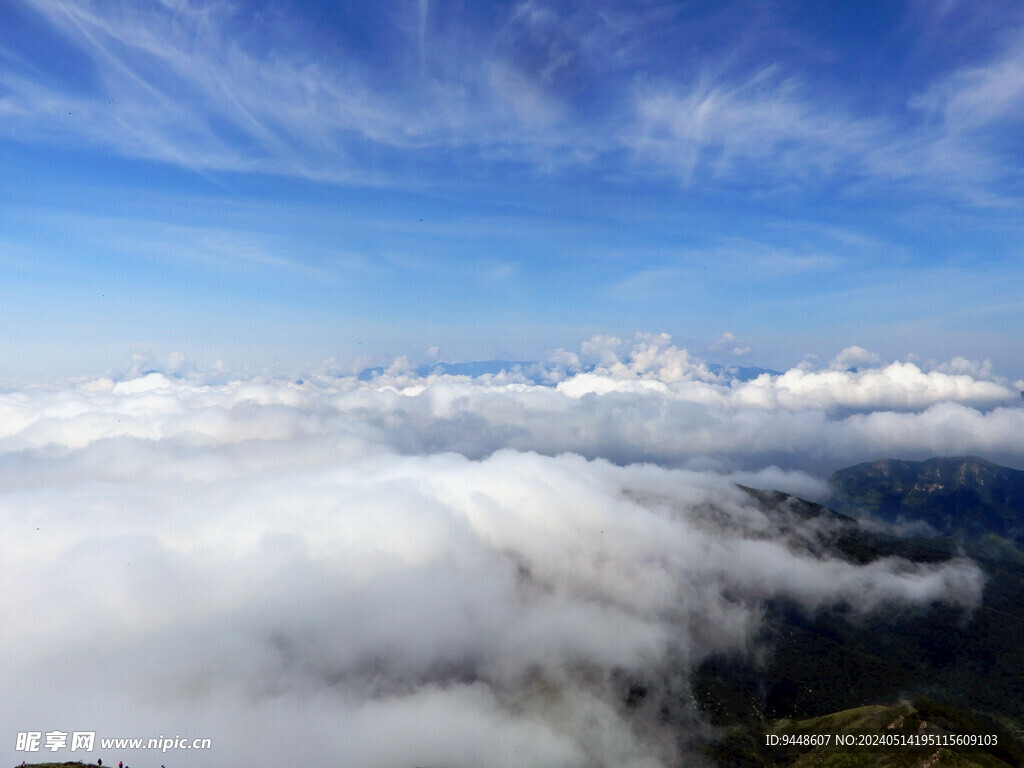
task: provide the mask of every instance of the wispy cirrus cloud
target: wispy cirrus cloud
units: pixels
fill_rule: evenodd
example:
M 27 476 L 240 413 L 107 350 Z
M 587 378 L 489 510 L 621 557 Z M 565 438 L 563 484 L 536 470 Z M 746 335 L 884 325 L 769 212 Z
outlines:
M 375 45 L 388 52 L 386 67 L 340 44 L 328 48 L 304 44 L 305 20 L 225 3 L 22 2 L 86 62 L 85 86 L 72 87 L 13 52 L 0 72 L 5 135 L 24 141 L 83 142 L 119 153 L 203 170 L 272 173 L 344 182 L 376 184 L 413 181 L 417 169 L 426 173 L 438 151 L 487 165 L 512 161 L 541 171 L 597 170 L 608 178 L 635 174 L 672 176 L 688 185 L 742 186 L 755 191 L 815 190 L 825 186 L 874 190 L 893 183 L 977 202 L 997 202 L 1007 176 L 1000 159 L 1008 128 L 1020 120 L 1024 88 L 1021 35 L 1011 30 L 988 56 L 933 75 L 902 104 L 871 105 L 852 83 L 819 81 L 810 65 L 766 47 L 761 57 L 743 46 L 766 45 L 763 35 L 727 37 L 684 54 L 673 53 L 705 26 L 743 20 L 715 19 L 607 2 L 593 8 L 532 0 L 474 15 L 443 4 L 420 3 L 380 10 Z M 786 32 L 784 21 L 761 13 L 757 23 Z M 679 57 L 672 65 L 655 63 L 658 53 Z M 652 51 L 638 49 L 636 39 L 652 40 Z
M 643 167 L 656 166 L 663 172 L 675 175 L 686 185 L 746 182 L 757 191 L 804 191 L 840 185 L 866 195 L 894 182 L 907 190 L 929 189 L 943 196 L 981 204 L 1000 203 L 999 188 L 1009 174 L 1000 159 L 999 140 L 983 132 L 1020 113 L 1015 93 L 1021 89 L 1021 75 L 1016 58 L 980 70 L 959 73 L 908 103 L 908 108 L 927 111 L 924 118 L 909 123 L 903 115 L 862 115 L 810 98 L 798 79 L 785 78 L 773 67 L 741 81 L 700 82 L 683 87 L 671 83 L 637 91 L 635 119 L 621 139 Z
M 1018 131 L 1024 120 L 1024 33 L 1019 32 L 1010 36 L 1008 44 L 991 60 L 963 67 L 939 79 L 911 102 L 912 107 L 921 111 L 930 119 L 939 122 L 942 131 L 949 137 L 969 137 L 986 138 L 999 146 L 998 136 L 991 135 L 1001 130 Z
M 723 237 L 719 243 L 707 248 L 681 248 L 673 252 L 648 254 L 643 267 L 632 272 L 609 287 L 610 295 L 630 300 L 649 301 L 712 283 L 733 286 L 763 285 L 765 281 L 786 281 L 804 276 L 835 273 L 850 265 L 850 259 L 841 253 L 846 249 L 832 240 L 826 240 L 820 247 L 791 245 L 785 246 L 739 237 Z
M 61 89 L 21 74 L 4 74 L 9 100 L 27 119 L 7 129 L 23 138 L 30 130 L 55 141 L 78 136 L 122 154 L 212 170 L 255 171 L 340 178 L 353 169 L 351 137 L 389 145 L 413 145 L 424 128 L 424 116 L 398 112 L 349 67 L 336 67 L 296 49 L 267 49 L 248 40 L 231 4 L 221 3 L 160 5 L 125 3 L 31 3 L 70 45 L 84 52 L 93 68 L 93 88 L 84 93 Z
M 465 37 L 431 44 L 433 75 L 410 73 L 398 83 L 382 89 L 370 67 L 353 56 L 332 57 L 301 45 L 302 27 L 284 18 L 242 18 L 237 6 L 225 3 L 134 4 L 56 3 L 27 1 L 92 67 L 91 89 L 68 89 L 15 68 L 0 75 L 7 92 L 5 111 L 19 118 L 6 126 L 8 134 L 20 139 L 62 141 L 78 138 L 124 155 L 168 162 L 198 169 L 264 172 L 350 182 L 385 182 L 368 170 L 364 155 L 368 145 L 410 154 L 427 147 L 471 145 L 492 156 L 531 154 L 530 146 L 553 144 L 545 132 L 562 112 L 557 99 L 550 95 L 570 54 L 537 64 L 539 53 L 526 62 L 511 59 L 512 50 L 452 63 L 442 42 L 456 43 Z M 521 39 L 534 33 L 551 38 L 550 31 L 537 31 L 547 17 L 519 9 L 511 17 Z M 421 56 L 427 56 L 425 3 L 417 11 Z
M 824 111 L 800 95 L 796 82 L 780 77 L 778 71 L 770 67 L 740 82 L 702 81 L 680 88 L 676 85 L 665 85 L 638 92 L 636 104 L 636 121 L 624 140 L 642 160 L 652 162 L 692 183 L 705 178 L 724 178 L 734 175 L 738 168 L 753 169 L 767 180 L 828 177 L 857 160 L 884 135 L 885 125 L 830 110 Z

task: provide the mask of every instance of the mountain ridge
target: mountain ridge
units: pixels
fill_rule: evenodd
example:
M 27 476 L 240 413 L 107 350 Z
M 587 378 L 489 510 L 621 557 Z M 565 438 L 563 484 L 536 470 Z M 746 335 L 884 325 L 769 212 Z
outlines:
M 864 563 L 893 556 L 920 563 L 940 563 L 959 556 L 973 559 L 987 576 L 981 604 L 967 612 L 936 603 L 913 610 L 884 610 L 855 620 L 839 605 L 810 614 L 780 600 L 766 605 L 764 630 L 758 642 L 766 653 L 759 658 L 717 656 L 704 661 L 691 676 L 693 694 L 704 716 L 723 736 L 711 750 L 716 764 L 733 768 L 803 768 L 810 765 L 863 766 L 1024 766 L 1021 737 L 1024 709 L 1024 546 L 1006 533 L 1023 511 L 1012 503 L 1024 482 L 1024 473 L 974 456 L 955 456 L 917 462 L 883 459 L 839 470 L 832 489 L 840 491 L 838 510 L 775 491 L 744 489 L 768 515 L 788 515 L 795 519 L 825 516 L 833 521 L 822 544 L 834 557 Z M 786 753 L 765 749 L 764 734 L 795 723 L 823 723 L 861 707 L 887 707 L 906 697 L 926 699 L 952 723 L 996 723 L 1008 735 L 1007 750 L 999 753 L 929 753 L 810 751 Z M 909 535 L 900 526 L 864 525 L 866 514 L 891 521 L 930 522 Z M 908 495 L 913 503 L 899 504 Z
M 918 521 L 926 523 L 940 534 L 975 536 L 990 533 L 1024 542 L 1024 471 L 1002 466 L 977 456 L 934 457 L 920 462 L 887 458 L 855 465 L 836 471 L 828 480 L 832 493 L 831 504 L 837 511 L 855 516 L 872 515 L 889 522 Z

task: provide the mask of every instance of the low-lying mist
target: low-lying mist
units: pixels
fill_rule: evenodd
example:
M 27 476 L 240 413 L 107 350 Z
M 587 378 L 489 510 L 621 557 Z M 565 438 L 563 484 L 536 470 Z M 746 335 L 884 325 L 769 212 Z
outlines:
M 536 370 L 478 377 L 416 376 L 396 367 L 368 381 L 323 372 L 288 378 L 159 373 L 11 389 L 0 393 L 0 499 L 3 602 L 0 712 L 11 742 L 19 731 L 95 731 L 98 737 L 209 737 L 212 750 L 138 755 L 63 753 L 55 757 L 148 765 L 516 766 L 673 766 L 693 764 L 688 739 L 708 729 L 686 695 L 688 671 L 712 652 L 753 652 L 766 601 L 782 597 L 810 611 L 842 602 L 856 616 L 884 606 L 946 602 L 970 608 L 981 596 L 982 572 L 966 559 L 928 566 L 890 558 L 854 566 L 818 546 L 827 518 L 796 524 L 767 514 L 736 483 L 824 499 L 826 474 L 842 465 L 885 455 L 906 457 L 971 452 L 1020 464 L 1024 418 L 1015 386 L 961 360 L 929 370 L 907 363 L 801 369 L 744 382 L 723 379 L 660 336 L 617 347 L 604 339 Z M 674 703 L 670 720 L 624 702 L 631 679 L 644 679 Z

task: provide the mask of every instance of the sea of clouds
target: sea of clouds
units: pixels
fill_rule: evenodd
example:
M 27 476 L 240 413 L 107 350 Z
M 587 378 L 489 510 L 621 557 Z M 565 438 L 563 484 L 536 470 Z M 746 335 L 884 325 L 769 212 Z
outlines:
M 0 623 L 0 714 L 13 763 L 51 756 L 11 751 L 18 731 L 95 731 L 99 737 L 210 737 L 210 752 L 55 752 L 53 758 L 148 766 L 260 766 L 316 764 L 358 768 L 413 766 L 671 766 L 697 764 L 685 754 L 689 738 L 709 732 L 686 697 L 688 670 L 712 652 L 753 652 L 766 600 L 786 598 L 810 611 L 842 601 L 856 612 L 942 600 L 967 607 L 978 603 L 983 579 L 972 562 L 917 566 L 891 558 L 860 566 L 835 559 L 819 546 L 824 521 L 799 526 L 765 513 L 736 483 L 825 500 L 829 472 L 858 461 L 972 453 L 1024 466 L 1022 383 L 1003 380 L 986 366 L 958 359 L 942 365 L 884 362 L 854 347 L 832 362 L 741 381 L 713 370 L 662 335 L 630 339 L 599 338 L 529 368 L 475 377 L 415 373 L 402 360 L 373 376 L 340 375 L 328 367 L 289 378 L 195 370 L 161 371 L 0 389 L 0 576 L 5 596 Z M 678 704 L 669 724 L 624 703 L 630 679 L 662 685 Z

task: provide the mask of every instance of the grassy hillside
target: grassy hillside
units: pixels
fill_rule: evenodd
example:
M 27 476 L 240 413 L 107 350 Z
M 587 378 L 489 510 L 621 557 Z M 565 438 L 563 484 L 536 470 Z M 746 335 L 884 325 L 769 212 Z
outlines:
M 758 728 L 732 727 L 721 742 L 709 750 L 709 755 L 720 765 L 735 768 L 931 768 L 946 766 L 961 768 L 1017 768 L 1024 764 L 1024 748 L 1009 730 L 987 719 L 924 699 L 912 702 L 859 707 L 813 718 L 776 720 Z M 967 735 L 995 738 L 995 744 L 977 747 L 937 743 L 916 745 L 884 746 L 872 743 L 875 738 L 905 740 L 939 739 Z M 787 738 L 817 739 L 818 744 L 785 744 Z M 853 743 L 840 743 L 841 738 Z M 773 737 L 775 744 L 767 743 Z

